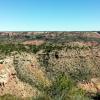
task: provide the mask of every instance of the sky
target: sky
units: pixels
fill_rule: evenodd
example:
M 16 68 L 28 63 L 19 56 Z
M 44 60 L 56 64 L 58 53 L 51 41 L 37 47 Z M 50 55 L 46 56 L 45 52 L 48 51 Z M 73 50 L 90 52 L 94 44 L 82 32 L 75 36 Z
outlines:
M 100 31 L 100 0 L 0 0 L 0 31 Z

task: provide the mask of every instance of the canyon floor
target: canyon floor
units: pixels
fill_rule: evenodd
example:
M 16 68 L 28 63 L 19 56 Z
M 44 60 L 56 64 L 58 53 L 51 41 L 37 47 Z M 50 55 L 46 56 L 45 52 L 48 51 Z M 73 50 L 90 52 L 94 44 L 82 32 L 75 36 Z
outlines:
M 72 100 L 95 100 L 94 98 L 100 94 L 100 33 L 98 32 L 0 32 L 0 100 L 8 100 L 7 98 L 11 98 L 9 100 L 59 100 Z M 95 99 L 98 100 L 100 99 Z

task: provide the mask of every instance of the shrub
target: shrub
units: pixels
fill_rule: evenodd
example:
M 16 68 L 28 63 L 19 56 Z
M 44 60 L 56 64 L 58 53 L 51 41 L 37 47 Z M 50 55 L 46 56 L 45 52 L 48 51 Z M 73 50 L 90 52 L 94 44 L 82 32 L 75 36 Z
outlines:
M 67 75 L 66 75 L 63 73 L 62 73 L 58 75 L 54 81 L 52 86 L 48 88 L 47 87 L 44 91 L 47 95 L 47 97 L 50 97 L 49 100 L 89 100 L 89 98 L 85 95 L 85 91 L 82 90 L 76 87 L 76 83 Z

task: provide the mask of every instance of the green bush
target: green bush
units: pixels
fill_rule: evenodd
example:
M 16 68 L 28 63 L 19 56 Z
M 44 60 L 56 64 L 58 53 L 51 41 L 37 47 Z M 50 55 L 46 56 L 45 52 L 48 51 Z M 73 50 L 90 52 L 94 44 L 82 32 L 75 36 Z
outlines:
M 63 73 L 62 73 L 58 75 L 54 81 L 52 86 L 48 88 L 44 89 L 44 93 L 45 95 L 44 96 L 40 96 L 37 100 L 90 100 L 89 97 L 86 96 L 85 91 L 82 90 L 77 87 L 76 88 L 76 83 L 67 75 L 66 75 Z

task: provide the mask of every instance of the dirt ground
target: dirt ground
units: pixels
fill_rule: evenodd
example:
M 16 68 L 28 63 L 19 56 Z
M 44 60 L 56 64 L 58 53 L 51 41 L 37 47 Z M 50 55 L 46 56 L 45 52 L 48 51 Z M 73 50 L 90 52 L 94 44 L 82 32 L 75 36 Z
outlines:
M 91 81 L 86 83 L 87 82 L 83 83 L 79 83 L 78 86 L 79 87 L 86 91 L 91 93 L 95 93 L 100 92 L 100 78 L 92 78 Z
M 30 97 L 34 96 L 39 95 L 39 91 L 35 88 L 31 87 L 29 84 L 22 82 L 18 79 L 16 75 L 16 71 L 14 69 L 12 62 L 13 61 L 11 57 L 7 57 L 9 58 L 4 59 L 4 63 L 1 65 L 0 66 L 1 67 L 3 68 L 0 70 L 0 74 L 1 78 L 0 76 L 0 82 L 4 82 L 4 84 L 0 84 L 0 96 L 7 94 L 15 95 L 15 96 L 24 98 L 25 97 Z
M 34 45 L 38 46 L 44 43 L 44 41 L 42 40 L 29 40 L 31 41 L 27 41 L 23 42 L 23 44 L 28 45 Z

